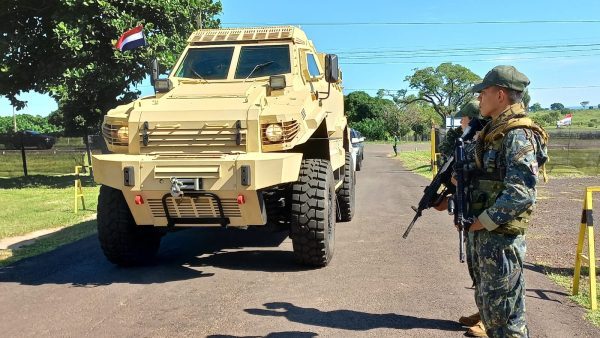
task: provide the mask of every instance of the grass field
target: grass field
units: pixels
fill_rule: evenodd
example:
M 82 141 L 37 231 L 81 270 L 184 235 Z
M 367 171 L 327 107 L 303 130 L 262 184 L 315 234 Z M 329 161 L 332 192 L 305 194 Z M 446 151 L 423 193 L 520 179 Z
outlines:
M 64 226 L 68 227 L 33 244 L 14 250 L 0 250 L 0 265 L 5 265 L 19 259 L 51 250 L 62 244 L 70 242 L 86 236 L 95 231 L 95 221 L 83 222 L 95 214 L 96 210 L 99 187 L 93 186 L 89 177 L 83 177 L 85 205 L 86 209 L 74 214 L 74 176 L 31 176 L 27 178 L 0 178 L 0 204 L 4 206 L 0 211 L 0 239 L 22 235 L 44 229 L 60 228 Z
M 572 127 L 571 127 L 573 131 L 587 131 L 596 130 L 600 131 L 600 109 L 582 109 L 580 110 L 570 110 L 570 113 L 572 113 Z M 545 110 L 543 111 L 531 112 L 528 114 L 532 116 L 541 115 L 546 115 L 551 113 L 551 111 Z M 552 125 L 545 126 L 550 131 L 555 130 L 555 122 L 553 122 Z M 568 128 L 565 127 L 558 130 L 565 130 Z M 561 113 L 560 118 L 564 117 Z
M 85 152 L 37 151 L 27 150 L 26 154 L 27 166 L 29 175 L 41 175 L 64 174 L 73 173 L 75 165 L 80 165 L 84 162 Z M 0 152 L 0 177 L 15 177 L 23 175 L 23 170 L 21 153 L 16 151 L 9 152 Z
M 74 176 L 68 176 L 56 177 L 35 176 L 28 178 L 0 179 L 0 204 L 4 206 L 0 210 L 0 238 L 16 236 L 43 229 L 53 228 L 76 223 L 96 212 L 97 198 L 99 186 L 92 187 L 88 176 L 83 180 L 84 188 L 84 197 L 86 204 L 86 210 L 81 210 L 75 215 L 74 210 Z
M 595 149 L 573 149 L 569 150 L 557 149 L 549 149 L 550 162 L 547 165 L 546 169 L 548 174 L 555 177 L 566 176 L 591 176 L 600 175 L 600 148 Z M 406 168 L 425 177 L 432 178 L 432 174 L 430 170 L 430 151 L 411 151 L 409 152 L 401 152 L 398 157 Z

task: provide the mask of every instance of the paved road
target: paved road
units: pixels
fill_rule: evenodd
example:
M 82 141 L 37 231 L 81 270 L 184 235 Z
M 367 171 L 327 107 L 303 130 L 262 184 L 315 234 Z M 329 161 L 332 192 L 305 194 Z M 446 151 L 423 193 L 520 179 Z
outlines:
M 475 313 L 466 267 L 457 261 L 457 233 L 449 224 L 449 215 L 427 211 L 406 241 L 400 237 L 412 216 L 409 205 L 414 204 L 427 181 L 403 169 L 397 160 L 388 158 L 389 145 L 367 145 L 363 171 L 358 173 L 357 193 L 358 211 L 353 222 L 338 224 L 336 232 L 336 254 L 330 266 L 317 270 L 299 269 L 291 263 L 291 241 L 281 236 L 214 228 L 180 231 L 164 239 L 158 264 L 149 267 L 124 269 L 112 265 L 103 258 L 96 238 L 91 237 L 49 253 L 0 270 L 0 331 L 4 337 L 36 336 L 118 336 L 271 337 L 462 337 L 464 329 L 454 321 L 461 315 Z M 600 336 L 600 331 L 583 320 L 584 311 L 568 301 L 564 292 L 549 281 L 532 266 L 527 272 L 527 303 L 532 337 L 549 337 Z

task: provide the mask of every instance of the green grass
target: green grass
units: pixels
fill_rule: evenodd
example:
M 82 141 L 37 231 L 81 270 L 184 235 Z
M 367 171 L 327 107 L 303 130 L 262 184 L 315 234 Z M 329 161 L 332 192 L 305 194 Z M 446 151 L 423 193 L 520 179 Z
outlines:
M 31 151 L 27 150 L 26 155 L 28 174 L 33 175 L 66 174 L 73 173 L 75 165 L 81 165 L 84 161 L 84 152 L 57 152 L 55 153 Z M 3 155 L 0 151 L 0 177 L 14 177 L 23 175 L 22 157 L 20 152 L 5 152 Z
M 571 149 L 570 151 L 559 149 L 549 149 L 550 162 L 547 165 L 546 169 L 549 176 L 554 177 L 577 176 L 594 176 L 600 174 L 600 149 Z M 398 157 L 405 168 L 428 178 L 432 178 L 432 174 L 430 170 L 430 151 L 409 151 L 400 153 Z
M 572 131 L 591 131 L 596 130 L 600 131 L 600 109 L 583 109 L 581 110 L 570 110 L 573 116 L 572 119 Z M 548 114 L 551 112 L 548 110 L 543 110 L 545 111 L 533 112 L 528 113 L 532 116 L 539 115 Z M 550 132 L 557 129 L 555 127 L 556 125 L 554 120 L 552 124 L 546 127 Z M 564 127 L 557 130 L 563 131 L 567 131 L 569 127 Z M 595 126 L 591 127 L 587 124 L 591 123 Z M 561 113 L 560 118 L 565 117 Z M 595 119 L 595 122 L 591 121 Z
M 430 179 L 433 177 L 430 164 L 430 151 L 400 151 L 398 158 L 402 163 L 405 168 L 415 173 Z
M 0 210 L 0 238 L 17 236 L 44 229 L 49 229 L 77 223 L 95 213 L 99 186 L 91 187 L 89 178 L 84 178 L 84 197 L 86 204 L 86 210 L 81 210 L 76 214 L 74 210 L 74 176 L 68 176 L 56 177 L 38 176 L 28 178 L 0 179 L 0 205 L 4 206 Z
M 82 211 L 80 203 L 78 213 L 74 213 L 74 176 L 29 176 L 31 177 L 0 178 L 0 204 L 4 206 L 0 210 L 0 239 L 28 234 L 34 231 L 67 227 L 30 245 L 14 250 L 0 250 L 0 265 L 4 265 L 19 259 L 52 250 L 60 245 L 65 244 L 89 235 L 95 231 L 95 221 L 86 221 L 95 214 L 96 210 L 99 186 L 92 186 L 91 179 L 87 176 L 82 176 L 83 189 L 86 209 Z
M 550 160 L 546 166 L 547 173 L 553 176 L 567 176 L 571 175 L 580 176 L 594 176 L 600 174 L 600 148 L 593 148 L 591 149 L 572 149 L 568 150 L 564 149 L 549 149 Z
M 589 292 L 589 279 L 582 276 L 589 276 L 589 271 L 586 267 L 582 267 L 579 290 L 579 294 L 574 296 L 569 296 L 570 299 L 588 310 L 586 317 L 590 321 L 596 326 L 600 327 L 600 310 L 589 310 L 591 308 Z M 556 284 L 565 288 L 570 294 L 573 286 L 573 269 L 554 269 L 544 265 L 540 265 L 548 277 Z M 600 295 L 600 283 L 596 283 L 597 295 Z

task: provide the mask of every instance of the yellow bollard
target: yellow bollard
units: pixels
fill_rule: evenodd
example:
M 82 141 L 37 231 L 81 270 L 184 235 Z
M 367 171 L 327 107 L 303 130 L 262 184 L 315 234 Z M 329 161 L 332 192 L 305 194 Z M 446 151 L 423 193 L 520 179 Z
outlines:
M 82 168 L 82 166 L 75 166 L 75 172 L 74 193 L 74 213 L 78 213 L 78 198 L 81 198 L 81 202 L 83 210 L 85 210 L 85 204 L 81 180 L 79 176 L 80 175 L 80 171 Z
M 432 125 L 431 130 L 431 142 L 430 140 L 431 146 L 431 150 L 430 154 L 431 160 L 431 169 L 434 177 L 437 173 L 437 157 L 435 141 L 436 135 L 435 128 L 436 127 Z
M 593 187 L 587 187 L 585 193 L 577 247 L 574 273 L 572 294 L 576 296 L 579 292 L 579 286 L 582 262 L 588 263 L 589 268 L 589 276 L 590 300 L 591 310 L 597 310 L 596 275 L 596 267 L 595 246 L 593 220 L 593 192 L 600 192 L 600 186 L 595 186 Z M 583 254 L 583 250 L 586 234 L 587 230 L 588 244 L 588 254 L 587 256 Z

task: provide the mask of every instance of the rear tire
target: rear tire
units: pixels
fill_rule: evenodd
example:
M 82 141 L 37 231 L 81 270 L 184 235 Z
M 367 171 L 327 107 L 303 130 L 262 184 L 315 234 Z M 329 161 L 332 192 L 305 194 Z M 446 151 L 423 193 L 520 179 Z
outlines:
M 152 226 L 140 226 L 136 224 L 126 202 L 122 192 L 119 190 L 103 185 L 101 187 L 98 202 L 98 214 L 97 218 L 98 234 L 99 239 L 103 252 L 109 261 L 118 265 L 125 266 L 130 266 L 143 264 L 148 262 L 154 258 L 160 246 L 162 233 Z
M 334 176 L 329 161 L 320 159 L 304 159 L 302 163 L 298 181 L 292 185 L 292 199 L 291 203 L 292 209 L 290 236 L 292 240 L 295 259 L 300 264 L 318 267 L 326 266 L 331 261 L 334 251 L 336 214 L 336 200 Z
M 343 183 L 337 194 L 339 211 L 340 211 L 338 221 L 345 222 L 351 221 L 353 217 L 355 209 L 355 174 L 352 153 L 346 152 L 344 171 L 344 178 Z M 357 170 L 358 168 L 358 162 L 357 164 Z

